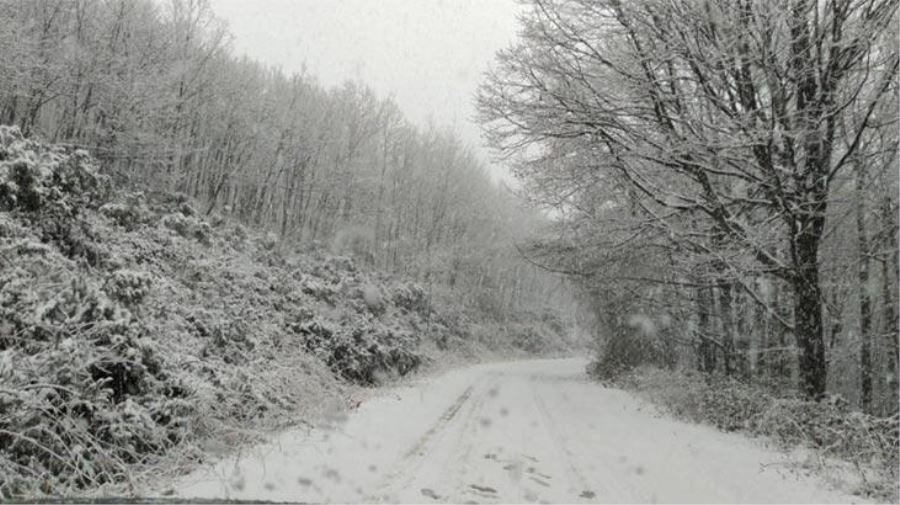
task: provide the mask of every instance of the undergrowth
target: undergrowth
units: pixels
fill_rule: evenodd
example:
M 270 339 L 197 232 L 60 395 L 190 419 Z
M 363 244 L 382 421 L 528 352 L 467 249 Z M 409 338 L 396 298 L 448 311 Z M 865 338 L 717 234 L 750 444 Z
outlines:
M 880 418 L 855 411 L 838 396 L 820 402 L 808 401 L 796 397 L 778 396 L 757 385 L 747 384 L 725 376 L 707 377 L 694 371 L 674 371 L 651 367 L 635 367 L 606 380 L 612 385 L 636 392 L 675 417 L 694 422 L 708 424 L 724 431 L 736 431 L 766 437 L 785 449 L 802 447 L 811 449 L 820 456 L 849 462 L 858 474 L 861 485 L 851 492 L 896 502 L 898 494 L 898 470 L 900 463 L 900 416 Z

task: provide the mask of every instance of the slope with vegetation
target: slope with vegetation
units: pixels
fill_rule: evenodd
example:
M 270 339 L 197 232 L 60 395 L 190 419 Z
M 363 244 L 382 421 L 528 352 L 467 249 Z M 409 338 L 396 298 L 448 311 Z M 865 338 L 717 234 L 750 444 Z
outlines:
M 307 74 L 292 75 L 231 54 L 228 30 L 212 13 L 208 0 L 82 0 L 14 0 L 0 3 L 0 123 L 18 126 L 25 136 L 88 150 L 119 190 L 152 193 L 184 193 L 194 201 L 197 217 L 221 216 L 274 235 L 282 249 L 323 250 L 352 257 L 359 268 L 395 275 L 419 283 L 429 297 L 458 306 L 453 317 L 473 323 L 475 332 L 487 339 L 491 324 L 506 328 L 496 339 L 536 340 L 517 321 L 553 321 L 568 314 L 570 295 L 565 280 L 521 261 L 514 245 L 519 238 L 545 225 L 546 219 L 504 188 L 497 187 L 473 152 L 452 134 L 435 127 L 421 128 L 407 121 L 392 98 L 381 98 L 361 82 L 348 82 L 334 89 L 323 86 Z
M 515 320 L 517 325 L 541 328 L 502 339 L 495 337 L 516 325 L 470 325 L 464 304 L 436 301 L 416 282 L 357 267 L 353 259 L 316 250 L 294 253 L 270 233 L 251 232 L 238 222 L 213 214 L 206 220 L 184 194 L 116 192 L 86 151 L 25 139 L 17 128 L 0 126 L 0 254 L 4 264 L 0 282 L 0 492 L 4 496 L 71 493 L 80 489 L 131 482 L 154 468 L 172 468 L 209 458 L 208 444 L 237 444 L 253 439 L 253 429 L 296 424 L 325 414 L 328 407 L 340 412 L 349 384 L 376 385 L 411 372 L 433 360 L 452 355 L 469 357 L 489 351 L 525 353 L 561 347 L 563 322 Z
M 476 156 L 452 134 L 435 127 L 422 128 L 407 121 L 392 98 L 381 98 L 359 81 L 328 89 L 309 75 L 292 75 L 231 54 L 227 29 L 215 18 L 207 0 L 123 0 L 105 1 L 13 0 L 0 4 L 0 123 L 19 126 L 24 134 L 88 149 L 119 186 L 146 191 L 181 191 L 196 199 L 201 216 L 216 212 L 277 234 L 282 241 L 319 242 L 341 254 L 353 254 L 359 264 L 414 278 L 431 292 L 452 291 L 465 297 L 469 305 L 490 308 L 492 318 L 502 320 L 509 313 L 563 307 L 568 296 L 560 280 L 516 259 L 514 239 L 543 224 L 542 215 L 521 205 L 507 190 L 496 187 Z

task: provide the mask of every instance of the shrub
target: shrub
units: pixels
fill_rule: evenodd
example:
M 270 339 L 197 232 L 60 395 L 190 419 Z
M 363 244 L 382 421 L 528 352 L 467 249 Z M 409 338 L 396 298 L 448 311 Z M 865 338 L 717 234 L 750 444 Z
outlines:
M 894 483 L 886 486 L 878 485 L 872 491 L 896 493 L 900 452 L 900 416 L 880 418 L 851 410 L 848 404 L 839 397 L 832 397 L 819 403 L 792 397 L 779 397 L 756 385 L 746 384 L 727 377 L 705 377 L 698 373 L 673 372 L 641 366 L 617 377 L 612 383 L 639 392 L 664 409 L 679 418 L 712 425 L 726 431 L 742 431 L 755 435 L 768 437 L 785 447 L 804 446 L 813 448 L 828 456 L 838 457 L 875 470 L 881 477 L 881 483 Z
M 48 145 L 24 138 L 18 128 L 0 125 L 0 209 L 10 211 L 17 210 L 33 213 L 54 205 L 62 214 L 75 215 L 80 207 L 94 207 L 107 196 L 110 188 L 109 179 L 100 174 L 93 161 L 85 151 Z
M 206 357 L 213 355 L 220 357 L 227 364 L 243 364 L 249 360 L 256 345 L 251 335 L 250 325 L 245 318 L 232 316 L 219 311 L 207 310 L 199 310 L 187 315 L 186 320 L 192 327 L 193 333 L 198 336 L 203 344 L 199 355 Z
M 333 304 L 337 293 L 336 289 L 331 285 L 318 279 L 310 277 L 305 277 L 301 283 L 301 288 L 303 292 L 317 299 Z
M 512 329 L 513 338 L 512 343 L 515 347 L 529 353 L 536 354 L 546 350 L 546 343 L 544 339 L 533 325 L 528 324 L 524 325 L 515 325 Z
M 427 294 L 423 288 L 417 284 L 409 282 L 397 285 L 393 289 L 392 300 L 394 304 L 404 310 L 417 313 L 423 315 L 427 315 L 430 309 L 430 303 Z
M 0 493 L 10 495 L 21 493 L 37 481 L 26 479 L 20 469 L 27 468 L 41 476 L 45 485 L 92 485 L 122 479 L 122 465 L 140 460 L 143 454 L 162 451 L 182 439 L 184 418 L 191 412 L 191 405 L 185 401 L 186 392 L 179 380 L 167 374 L 154 342 L 142 324 L 122 305 L 110 298 L 87 278 L 60 273 L 57 277 L 64 287 L 58 290 L 35 282 L 35 277 L 27 269 L 16 269 L 0 278 L 0 317 L 6 328 L 0 345 L 0 439 L 0 466 L 9 471 L 0 472 Z
M 306 349 L 322 359 L 334 373 L 354 383 L 371 386 L 381 384 L 391 377 L 403 376 L 417 369 L 423 362 L 423 357 L 413 351 L 418 343 L 408 332 L 402 332 L 375 324 L 369 320 L 354 320 L 345 325 L 338 326 L 316 319 L 295 326 L 294 331 L 303 338 Z
M 39 232 L 38 237 L 41 241 L 57 244 L 66 256 L 84 258 L 92 265 L 98 265 L 105 255 L 96 246 L 91 228 L 79 215 L 84 208 L 95 208 L 104 202 L 110 188 L 109 179 L 100 174 L 95 164 L 85 151 L 49 145 L 23 138 L 17 127 L 0 126 L 0 210 L 17 213 Z
M 130 270 L 117 270 L 108 276 L 103 290 L 112 298 L 130 309 L 134 309 L 141 304 L 149 292 L 153 280 L 149 274 L 142 272 Z
M 164 215 L 160 222 L 164 227 L 176 232 L 180 237 L 195 239 L 202 244 L 207 246 L 211 244 L 211 228 L 209 224 L 192 216 L 187 216 L 180 212 L 175 212 Z
M 112 202 L 102 205 L 99 209 L 100 213 L 110 219 L 118 225 L 130 231 L 135 229 L 139 225 L 145 224 L 152 219 L 152 214 L 146 203 L 146 198 L 143 192 L 126 193 L 122 198 L 120 202 Z

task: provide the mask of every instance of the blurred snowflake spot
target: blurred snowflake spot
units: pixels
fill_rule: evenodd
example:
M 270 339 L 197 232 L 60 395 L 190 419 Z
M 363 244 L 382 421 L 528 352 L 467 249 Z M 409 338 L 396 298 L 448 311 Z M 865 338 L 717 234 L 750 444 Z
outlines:
M 641 314 L 632 314 L 628 319 L 628 326 L 640 330 L 645 336 L 651 336 L 656 334 L 656 326 L 652 319 L 645 315 Z
M 422 488 L 420 492 L 424 496 L 428 497 L 434 500 L 440 500 L 441 498 L 436 492 L 431 489 L 427 488 Z
M 339 474 L 337 470 L 335 469 L 329 468 L 325 470 L 325 477 L 336 482 L 340 482 L 341 479 Z

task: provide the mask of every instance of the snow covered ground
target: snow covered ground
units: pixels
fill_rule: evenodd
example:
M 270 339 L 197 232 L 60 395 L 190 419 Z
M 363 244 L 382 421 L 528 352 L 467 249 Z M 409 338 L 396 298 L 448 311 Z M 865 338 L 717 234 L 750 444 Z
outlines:
M 445 502 L 468 503 L 526 502 L 801 502 L 860 502 L 858 498 L 827 489 L 822 483 L 787 471 L 782 454 L 765 449 L 758 442 L 703 426 L 691 425 L 657 415 L 651 407 L 621 391 L 605 388 L 585 378 L 583 358 L 492 363 L 457 370 L 412 385 L 388 390 L 362 403 L 347 419 L 331 427 L 286 432 L 268 444 L 186 476 L 175 488 L 176 497 L 216 498 L 324 502 Z

